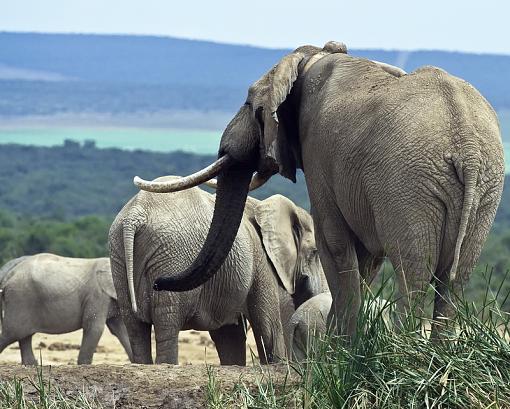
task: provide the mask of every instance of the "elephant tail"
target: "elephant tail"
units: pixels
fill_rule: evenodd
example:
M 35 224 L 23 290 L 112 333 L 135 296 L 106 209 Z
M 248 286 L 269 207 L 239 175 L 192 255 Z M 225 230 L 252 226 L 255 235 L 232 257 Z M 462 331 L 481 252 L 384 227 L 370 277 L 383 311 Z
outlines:
M 479 171 L 479 167 L 470 163 L 465 166 L 464 167 L 461 161 L 453 161 L 459 179 L 464 185 L 464 196 L 458 233 L 454 253 L 454 257 L 450 274 L 450 281 L 454 281 L 456 278 L 462 244 L 466 234 L 469 220 L 473 207 L 477 182 Z
M 135 291 L 134 284 L 134 261 L 133 263 L 134 255 L 134 239 L 136 232 L 137 226 L 132 223 L 125 223 L 123 227 L 123 236 L 125 257 L 125 261 L 127 277 L 129 295 L 131 303 L 132 310 L 135 314 L 138 310 Z

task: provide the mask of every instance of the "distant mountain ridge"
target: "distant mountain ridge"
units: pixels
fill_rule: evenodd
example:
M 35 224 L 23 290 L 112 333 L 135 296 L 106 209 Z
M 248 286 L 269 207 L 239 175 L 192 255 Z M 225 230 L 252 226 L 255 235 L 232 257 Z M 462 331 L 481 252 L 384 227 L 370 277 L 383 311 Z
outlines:
M 21 33 L 0 32 L 0 115 L 45 115 L 64 112 L 148 112 L 181 109 L 235 111 L 246 95 L 247 87 L 291 50 L 285 49 L 270 49 L 167 37 L 103 35 Z M 358 50 L 352 49 L 350 54 L 378 60 L 397 65 L 410 72 L 421 65 L 436 65 L 472 83 L 499 110 L 510 109 L 510 56 L 433 51 L 408 51 Z

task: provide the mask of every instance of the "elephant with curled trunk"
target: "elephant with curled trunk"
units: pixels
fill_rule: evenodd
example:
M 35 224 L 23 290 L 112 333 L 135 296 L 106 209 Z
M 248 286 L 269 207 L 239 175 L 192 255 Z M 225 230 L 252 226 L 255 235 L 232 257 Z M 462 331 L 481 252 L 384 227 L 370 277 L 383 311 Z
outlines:
M 109 238 L 112 273 L 122 315 L 128 331 L 136 363 L 152 363 L 151 338 L 151 326 L 156 332 L 156 363 L 178 364 L 178 335 L 180 330 L 192 329 L 209 331 L 223 365 L 246 365 L 246 317 L 253 330 L 261 362 L 273 362 L 286 355 L 290 344 L 288 326 L 292 313 L 303 302 L 327 288 L 315 245 L 312 219 L 308 213 L 283 196 L 277 195 L 261 201 L 248 197 L 237 235 L 226 258 L 215 276 L 201 286 L 186 292 L 153 292 L 152 288 L 154 280 L 162 275 L 171 276 L 178 273 L 193 261 L 203 245 L 214 212 L 215 196 L 197 188 L 182 192 L 158 195 L 141 191 L 127 203 L 117 216 L 110 229 Z M 160 181 L 177 181 L 178 177 L 167 177 Z M 220 236 L 217 245 L 222 245 Z
M 238 227 L 248 190 L 259 185 L 277 172 L 294 181 L 296 169 L 301 168 L 304 172 L 310 198 L 318 248 L 333 299 L 332 318 L 339 333 L 350 335 L 354 332 L 360 304 L 360 274 L 383 256 L 388 256 L 396 270 L 401 297 L 399 309 L 415 308 L 415 313 L 421 314 L 423 293 L 431 282 L 435 287 L 434 318 L 446 318 L 434 322 L 432 333 L 438 335 L 444 322 L 455 314 L 450 290 L 457 291 L 474 267 L 493 221 L 502 191 L 504 175 L 504 157 L 497 116 L 486 100 L 470 84 L 435 67 L 423 67 L 409 74 L 391 66 L 347 55 L 344 45 L 329 41 L 322 49 L 304 45 L 285 57 L 249 88 L 247 100 L 225 129 L 221 141 L 217 162 L 205 170 L 176 182 L 164 183 L 135 180 L 140 188 L 155 191 L 172 191 L 185 188 L 217 175 L 218 185 L 216 207 L 209 234 L 200 254 L 181 274 L 161 277 L 154 283 L 157 290 L 185 291 L 202 284 L 213 276 L 227 255 Z
M 31 256 L 26 256 L 11 260 L 0 269 L 0 352 L 15 341 L 19 342 L 23 365 L 36 365 L 37 361 L 32 351 L 32 335 L 37 332 L 59 334 L 70 332 L 83 328 L 83 336 L 77 364 L 90 364 L 106 323 L 110 330 L 120 341 L 130 359 L 132 355 L 127 332 L 120 316 L 108 258 L 87 259 L 63 257 L 52 254 L 43 253 Z

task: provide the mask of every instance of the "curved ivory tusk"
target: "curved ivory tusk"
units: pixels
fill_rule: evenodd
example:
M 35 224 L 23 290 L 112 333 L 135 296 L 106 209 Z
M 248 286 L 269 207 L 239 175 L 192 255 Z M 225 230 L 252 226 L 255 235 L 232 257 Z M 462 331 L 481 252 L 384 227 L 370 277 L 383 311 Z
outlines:
M 214 178 L 202 183 L 210 188 L 217 189 L 217 180 Z
M 228 166 L 231 159 L 229 155 L 224 155 L 213 163 L 205 168 L 191 175 L 174 180 L 168 181 L 147 181 L 135 176 L 133 183 L 142 190 L 155 193 L 166 193 L 184 190 L 198 185 L 205 182 L 214 177 L 224 168 Z
M 249 186 L 249 191 L 252 191 L 257 189 L 267 182 L 271 176 L 265 176 L 263 177 L 259 175 L 261 174 L 255 173 L 252 177 L 252 179 Z M 214 189 L 217 189 L 217 180 L 215 179 L 211 179 L 203 183 L 205 185 Z
M 374 60 L 370 60 L 374 63 L 390 74 L 395 76 L 397 77 L 401 77 L 407 74 L 407 72 L 400 68 L 392 65 Z

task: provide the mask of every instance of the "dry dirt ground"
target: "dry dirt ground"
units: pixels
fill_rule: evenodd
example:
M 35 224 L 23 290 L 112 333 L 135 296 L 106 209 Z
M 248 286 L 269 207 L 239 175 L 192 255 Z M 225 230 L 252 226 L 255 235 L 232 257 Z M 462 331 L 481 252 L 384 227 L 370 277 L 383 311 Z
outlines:
M 42 356 L 44 379 L 49 379 L 63 391 L 65 395 L 73 396 L 80 391 L 97 398 L 105 408 L 200 408 L 205 407 L 206 388 L 208 377 L 206 363 L 214 365 L 217 380 L 222 389 L 230 389 L 241 379 L 249 384 L 260 378 L 260 367 L 250 365 L 246 368 L 236 367 L 218 367 L 219 362 L 214 346 L 206 332 L 190 331 L 182 332 L 179 341 L 179 357 L 181 365 L 138 365 L 130 364 L 118 340 L 106 330 L 95 353 L 93 365 L 77 366 L 76 362 L 82 331 L 59 335 L 35 334 L 33 342 L 35 357 Z M 11 344 L 0 356 L 0 381 L 8 381 L 16 377 L 24 380 L 26 392 L 35 396 L 36 392 L 30 381 L 36 379 L 37 373 L 35 368 L 21 366 L 18 344 Z M 248 358 L 251 352 L 256 350 L 254 340 L 250 334 L 248 341 Z M 271 367 L 270 371 L 284 375 L 285 368 Z
M 83 331 L 79 330 L 71 333 L 58 335 L 40 334 L 34 334 L 33 341 L 34 354 L 38 360 L 42 355 L 42 364 L 47 365 L 55 365 L 76 364 Z M 214 345 L 207 332 L 192 331 L 182 331 L 179 336 L 179 361 L 180 365 L 193 364 L 220 364 Z M 105 328 L 93 359 L 93 364 L 127 364 L 129 361 L 119 341 Z M 19 364 L 21 361 L 19 348 L 17 342 L 7 347 L 0 355 L 0 364 Z M 256 347 L 251 331 L 248 331 L 247 356 L 250 357 L 250 350 L 256 353 Z M 152 350 L 155 351 L 154 336 Z
M 139 408 L 156 409 L 186 409 L 207 407 L 206 399 L 208 374 L 206 365 L 186 365 L 182 366 L 162 365 L 137 365 L 133 364 L 117 365 L 77 365 L 48 366 L 42 367 L 43 376 L 46 381 L 50 379 L 53 388 L 58 387 L 63 396 L 73 399 L 79 393 L 85 394 L 88 400 L 98 402 L 101 408 L 132 409 Z M 250 366 L 246 367 L 212 367 L 220 390 L 224 392 L 232 390 L 235 384 L 241 381 L 250 388 L 255 387 L 258 379 L 267 379 L 269 371 L 274 383 L 283 383 L 287 372 L 286 366 L 278 366 L 264 367 L 265 375 L 261 374 L 261 367 Z M 0 381 L 16 378 L 22 380 L 26 397 L 36 399 L 38 392 L 31 382 L 37 382 L 37 368 L 9 365 L 0 365 Z M 0 407 L 4 407 L 0 401 Z

